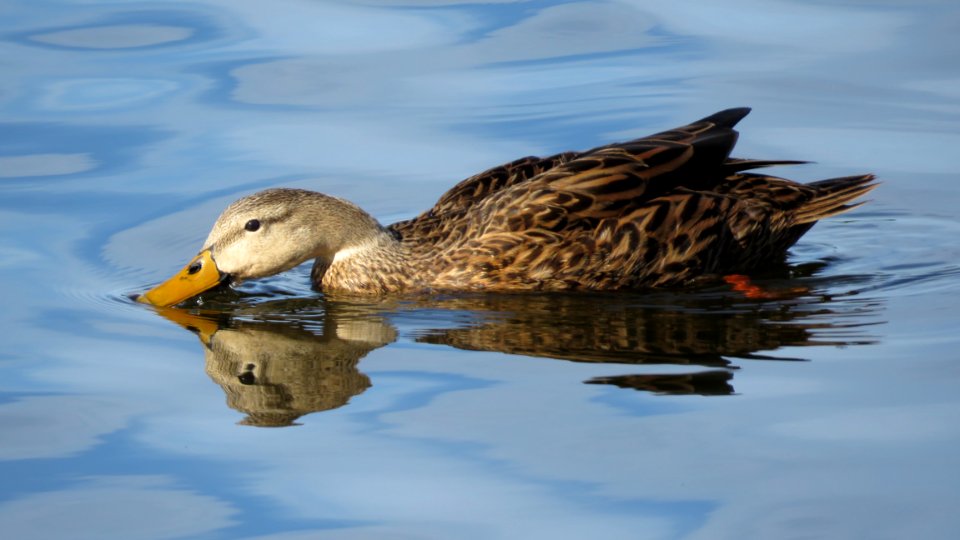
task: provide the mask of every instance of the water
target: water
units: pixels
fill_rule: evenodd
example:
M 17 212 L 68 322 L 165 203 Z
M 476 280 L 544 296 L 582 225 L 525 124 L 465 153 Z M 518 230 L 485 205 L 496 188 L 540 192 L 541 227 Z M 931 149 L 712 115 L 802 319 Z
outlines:
M 960 264 L 958 182 L 952 151 L 960 142 L 957 22 L 960 12 L 951 2 L 684 2 L 404 2 L 290 2 L 204 2 L 189 3 L 12 1 L 0 6 L 0 274 L 4 346 L 0 355 L 0 529 L 9 538 L 881 538 L 955 538 L 959 531 L 960 473 L 958 413 Z M 743 127 L 737 156 L 815 160 L 782 174 L 804 180 L 874 171 L 883 183 L 867 207 L 817 225 L 792 251 L 790 271 L 761 280 L 782 297 L 755 301 L 721 286 L 685 293 L 526 297 L 459 295 L 374 301 L 325 299 L 309 291 L 306 267 L 208 300 L 191 310 L 153 310 L 126 297 L 164 279 L 194 255 L 220 209 L 238 196 L 269 186 L 306 187 L 349 198 L 387 222 L 415 215 L 462 177 L 520 156 L 583 148 L 673 127 L 728 106 L 754 106 Z

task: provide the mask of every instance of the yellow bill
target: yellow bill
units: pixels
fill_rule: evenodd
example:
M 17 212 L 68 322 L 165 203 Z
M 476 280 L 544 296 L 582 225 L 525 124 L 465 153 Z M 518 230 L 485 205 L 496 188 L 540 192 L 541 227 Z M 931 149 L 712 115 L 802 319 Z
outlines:
M 138 297 L 137 301 L 160 307 L 171 306 L 197 295 L 217 285 L 223 279 L 209 250 L 203 250 L 191 262 L 175 275 L 163 283 Z

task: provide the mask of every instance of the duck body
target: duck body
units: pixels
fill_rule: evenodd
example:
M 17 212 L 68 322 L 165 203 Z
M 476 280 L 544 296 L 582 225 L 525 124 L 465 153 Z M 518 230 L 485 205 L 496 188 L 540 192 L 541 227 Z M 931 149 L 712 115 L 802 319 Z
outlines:
M 352 203 L 314 192 L 290 189 L 269 189 L 234 202 L 219 218 L 201 254 L 182 271 L 216 265 L 216 275 L 209 274 L 203 284 L 262 277 L 314 258 L 313 285 L 321 291 L 367 294 L 468 290 L 512 291 L 535 290 L 605 290 L 677 287 L 732 273 L 746 273 L 783 261 L 787 250 L 818 220 L 845 212 L 863 204 L 852 202 L 876 187 L 873 175 L 845 177 L 804 184 L 747 170 L 797 162 L 734 159 L 730 157 L 738 135 L 733 126 L 749 112 L 748 108 L 724 110 L 686 126 L 631 141 L 542 158 L 528 157 L 477 174 L 452 187 L 432 208 L 414 218 L 384 227 Z M 196 287 L 173 295 L 152 294 L 164 284 L 140 298 L 158 306 L 195 292 Z M 251 219 L 261 226 L 250 232 Z

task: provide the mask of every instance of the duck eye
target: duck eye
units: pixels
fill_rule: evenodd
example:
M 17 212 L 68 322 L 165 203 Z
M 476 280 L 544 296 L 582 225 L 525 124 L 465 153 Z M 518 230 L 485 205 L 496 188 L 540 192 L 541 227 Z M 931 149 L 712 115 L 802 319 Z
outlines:
M 257 231 L 260 227 L 260 221 L 256 219 L 250 219 L 245 225 L 245 229 L 250 232 Z

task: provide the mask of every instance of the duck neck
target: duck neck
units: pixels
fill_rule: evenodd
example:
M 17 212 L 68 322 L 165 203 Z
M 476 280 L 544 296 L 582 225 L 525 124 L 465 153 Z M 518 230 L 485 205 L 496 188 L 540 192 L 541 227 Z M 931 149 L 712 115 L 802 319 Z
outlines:
M 361 293 L 368 294 L 373 293 L 382 294 L 402 291 L 408 283 L 409 266 L 407 262 L 408 257 L 400 241 L 389 231 L 377 224 L 375 230 L 370 230 L 356 241 L 346 243 L 330 255 L 316 257 L 311 275 L 314 286 L 320 290 L 327 292 Z

